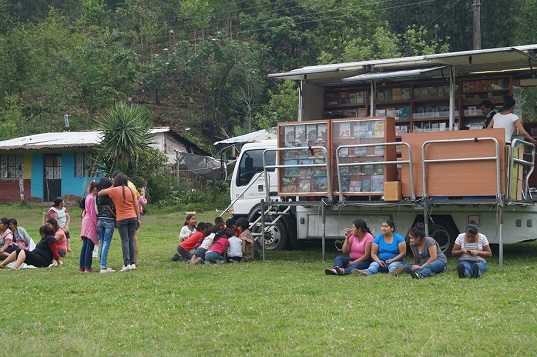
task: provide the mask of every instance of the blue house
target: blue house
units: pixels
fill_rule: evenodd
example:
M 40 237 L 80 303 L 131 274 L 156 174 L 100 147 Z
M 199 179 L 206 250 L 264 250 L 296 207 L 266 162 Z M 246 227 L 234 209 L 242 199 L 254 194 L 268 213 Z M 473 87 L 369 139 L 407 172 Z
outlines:
M 103 175 L 97 169 L 91 159 L 91 154 L 100 141 L 102 135 L 102 131 L 82 131 L 78 132 L 61 132 L 45 133 L 16 138 L 0 142 L 0 201 L 11 202 L 24 200 L 36 202 L 48 202 L 59 196 L 67 200 L 74 200 L 85 195 L 86 187 L 91 180 L 98 180 Z M 152 146 L 167 155 L 171 165 L 175 162 L 178 152 L 186 152 L 201 155 L 210 155 L 206 151 L 166 127 L 151 129 L 154 138 Z

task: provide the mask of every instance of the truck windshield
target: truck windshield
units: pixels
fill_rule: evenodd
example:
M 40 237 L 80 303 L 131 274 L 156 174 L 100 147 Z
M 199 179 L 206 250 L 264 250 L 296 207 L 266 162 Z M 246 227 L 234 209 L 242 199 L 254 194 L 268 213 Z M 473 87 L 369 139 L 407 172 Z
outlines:
M 243 153 L 239 165 L 237 179 L 236 177 L 237 183 L 236 181 L 237 186 L 242 186 L 247 185 L 254 176 L 256 174 L 263 171 L 263 155 L 264 149 L 258 149 L 254 150 L 249 150 Z M 276 159 L 276 152 L 272 151 L 266 155 L 267 161 L 267 165 L 275 165 Z M 267 171 L 274 171 L 274 169 L 270 169 Z

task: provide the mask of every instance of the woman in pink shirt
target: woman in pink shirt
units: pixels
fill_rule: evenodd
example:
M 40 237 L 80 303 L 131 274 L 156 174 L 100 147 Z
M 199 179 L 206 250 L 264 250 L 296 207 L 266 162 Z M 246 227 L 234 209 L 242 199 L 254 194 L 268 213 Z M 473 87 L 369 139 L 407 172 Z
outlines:
M 83 242 L 80 256 L 79 271 L 87 273 L 93 271 L 92 266 L 92 255 L 95 245 L 99 243 L 97 223 L 97 216 L 95 208 L 95 199 L 98 189 L 98 182 L 92 181 L 88 189 L 88 194 L 85 199 L 85 215 L 82 221 L 82 226 L 80 235 Z
M 346 230 L 345 239 L 342 249 L 343 254 L 349 254 L 349 257 L 341 256 L 336 256 L 332 269 L 325 269 L 325 275 L 344 275 L 351 274 L 351 269 L 367 269 L 372 261 L 371 256 L 371 251 L 372 243 L 374 238 L 369 229 L 365 221 L 361 219 L 357 219 L 352 223 L 352 228 Z
M 206 253 L 205 256 L 205 264 L 210 264 L 211 262 L 215 262 L 218 264 L 224 264 L 226 261 L 225 255 L 227 251 L 228 243 L 228 238 L 234 235 L 234 230 L 219 230 L 216 234 L 212 245 Z

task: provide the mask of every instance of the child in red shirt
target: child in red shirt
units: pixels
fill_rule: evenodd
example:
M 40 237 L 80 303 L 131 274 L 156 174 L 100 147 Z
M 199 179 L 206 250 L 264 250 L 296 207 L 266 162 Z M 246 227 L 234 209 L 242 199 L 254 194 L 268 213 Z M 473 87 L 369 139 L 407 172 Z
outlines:
M 203 238 L 205 229 L 206 229 L 206 225 L 204 222 L 200 222 L 196 228 L 196 232 L 191 235 L 183 241 L 177 246 L 177 253 L 172 256 L 171 261 L 190 261 L 192 254 L 189 252 L 195 248 L 199 241 L 199 240 Z

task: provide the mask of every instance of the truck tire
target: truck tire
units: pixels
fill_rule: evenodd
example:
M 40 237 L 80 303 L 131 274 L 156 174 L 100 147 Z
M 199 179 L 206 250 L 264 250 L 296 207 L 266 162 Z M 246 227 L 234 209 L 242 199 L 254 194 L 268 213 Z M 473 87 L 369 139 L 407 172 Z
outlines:
M 429 236 L 435 239 L 438 243 L 442 252 L 447 256 L 450 256 L 455 242 L 455 240 L 459 233 L 455 226 L 451 217 L 432 217 L 431 221 L 429 224 Z
M 287 227 L 282 218 L 280 218 L 275 225 L 270 225 L 266 226 L 265 231 L 265 250 L 282 250 L 286 249 L 289 241 L 289 233 Z M 260 211 L 256 210 L 250 214 L 248 218 L 249 222 L 253 222 L 259 217 Z M 258 249 L 262 249 L 262 241 L 260 236 L 255 236 L 256 240 L 256 245 Z M 257 226 L 252 229 L 252 233 L 259 233 L 261 230 L 261 226 Z M 264 221 L 269 224 L 271 221 L 270 217 Z

